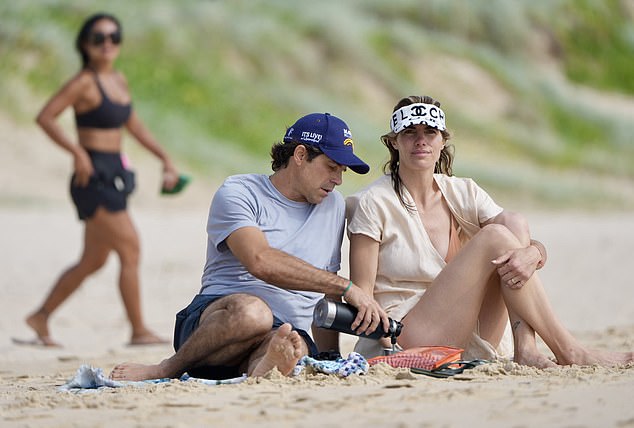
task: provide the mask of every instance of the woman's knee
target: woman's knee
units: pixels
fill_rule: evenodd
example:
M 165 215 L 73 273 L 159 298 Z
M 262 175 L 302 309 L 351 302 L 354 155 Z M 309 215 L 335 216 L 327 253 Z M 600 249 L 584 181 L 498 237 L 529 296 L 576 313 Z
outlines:
M 102 268 L 105 264 L 107 260 L 108 253 L 102 254 L 86 254 L 85 252 L 77 266 L 80 269 L 87 275 L 91 274 L 97 271 Z
M 115 250 L 119 257 L 122 266 L 125 267 L 127 266 L 134 267 L 138 266 L 140 261 L 140 245 L 136 242 L 128 242 L 118 246 Z
M 122 266 L 138 266 L 140 259 L 140 253 L 141 253 L 139 237 L 134 229 L 130 229 L 124 232 L 122 230 L 113 240 L 113 247 L 119 258 Z
M 505 211 L 506 215 L 505 220 L 505 224 L 513 226 L 513 230 L 524 230 L 528 231 L 528 221 L 524 215 L 518 212 Z
M 498 224 L 490 224 L 484 226 L 475 237 L 479 240 L 483 242 L 494 251 L 511 249 L 512 248 L 516 248 L 520 245 L 519 241 L 512 231 L 507 228 L 506 226 Z
M 122 257 L 138 257 L 140 252 L 140 240 L 137 232 L 127 212 L 126 211 L 110 212 L 100 208 L 93 224 L 94 235 L 104 243 L 110 246 Z

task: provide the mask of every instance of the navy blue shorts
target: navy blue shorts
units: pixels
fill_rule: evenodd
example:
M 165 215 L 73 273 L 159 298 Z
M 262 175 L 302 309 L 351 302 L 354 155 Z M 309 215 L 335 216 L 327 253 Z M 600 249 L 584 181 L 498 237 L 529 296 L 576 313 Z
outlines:
M 198 294 L 186 308 L 177 313 L 176 317 L 173 346 L 176 352 L 190 336 L 198 326 L 200 317 L 205 309 L 213 302 L 225 296 L 226 295 L 204 295 Z M 242 376 L 239 366 L 205 366 L 187 370 L 188 374 L 193 377 L 208 379 L 227 379 Z M 308 347 L 309 355 L 313 356 L 318 354 L 317 346 L 306 331 L 292 327 L 304 340 Z M 284 322 L 274 315 L 272 329 L 280 327 Z

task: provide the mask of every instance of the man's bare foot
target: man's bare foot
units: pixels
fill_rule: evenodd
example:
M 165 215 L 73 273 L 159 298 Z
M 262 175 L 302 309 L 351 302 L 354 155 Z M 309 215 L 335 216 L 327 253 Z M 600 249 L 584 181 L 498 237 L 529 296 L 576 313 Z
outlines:
M 128 345 L 132 346 L 143 345 L 166 344 L 170 342 L 165 339 L 158 336 L 154 333 L 149 330 L 147 330 L 141 333 L 137 333 L 133 334 Z
M 256 377 L 263 376 L 275 367 L 277 368 L 279 372 L 286 376 L 290 375 L 302 355 L 302 339 L 296 331 L 292 331 L 291 324 L 285 323 L 276 330 L 267 347 L 266 352 L 260 361 L 255 366 L 250 376 Z
M 13 339 L 14 343 L 42 346 L 47 347 L 61 347 L 61 345 L 53 340 L 49 334 L 48 325 L 48 315 L 40 311 L 39 311 L 32 314 L 26 318 L 26 324 L 34 330 L 37 336 L 37 339 L 31 340 L 27 340 Z
M 137 381 L 170 377 L 165 371 L 160 363 L 155 365 L 146 365 L 142 364 L 125 362 L 114 367 L 109 376 L 111 379 L 121 381 Z
M 514 361 L 518 364 L 533 367 L 540 369 L 552 368 L 557 367 L 557 363 L 556 363 L 540 353 L 528 355 L 523 354 L 514 356 Z

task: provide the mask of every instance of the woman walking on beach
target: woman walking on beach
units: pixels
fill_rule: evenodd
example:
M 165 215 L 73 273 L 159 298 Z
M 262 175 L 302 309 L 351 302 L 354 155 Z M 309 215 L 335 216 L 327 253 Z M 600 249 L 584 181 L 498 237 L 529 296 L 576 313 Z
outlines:
M 172 189 L 178 181 L 178 173 L 168 156 L 142 122 L 132 107 L 131 98 L 125 77 L 113 67 L 119 53 L 123 33 L 117 17 L 106 14 L 96 14 L 86 19 L 78 34 L 75 45 L 82 58 L 82 68 L 46 104 L 37 117 L 37 122 L 50 138 L 73 157 L 74 173 L 71 179 L 70 192 L 79 217 L 85 224 L 83 252 L 78 262 L 62 273 L 39 309 L 25 320 L 37 335 L 36 343 L 46 346 L 59 346 L 50 336 L 48 322 L 51 315 L 82 283 L 86 278 L 104 265 L 111 250 L 116 253 L 120 262 L 119 289 L 132 330 L 130 344 L 137 345 L 161 343 L 166 342 L 146 327 L 142 316 L 139 280 L 139 238 L 126 208 L 128 196 L 134 188 L 134 173 L 126 168 L 126 162 L 121 153 L 123 127 L 144 147 L 160 159 L 163 165 L 163 188 Z M 70 105 L 74 110 L 79 144 L 74 143 L 55 120 Z
M 466 358 L 496 358 L 510 319 L 513 336 L 513 359 L 520 364 L 544 368 L 557 365 L 616 365 L 633 362 L 632 352 L 608 352 L 589 350 L 582 346 L 559 321 L 549 303 L 537 271 L 546 261 L 545 247 L 530 237 L 528 224 L 522 215 L 503 210 L 474 180 L 452 176 L 453 152 L 447 142 L 450 137 L 440 103 L 430 97 L 411 96 L 401 99 L 394 107 L 390 125 L 391 131 L 381 137 L 391 156 L 385 166 L 386 174 L 365 189 L 347 199 L 348 230 L 350 238 L 350 273 L 352 281 L 374 297 L 391 318 L 402 321 L 403 328 L 397 344 L 406 349 L 427 345 L 455 346 L 465 349 Z M 356 350 L 369 357 L 381 354 L 381 345 L 369 339 L 361 338 Z M 535 333 L 539 335 L 554 354 L 555 363 L 537 349 Z M 363 330 L 369 326 L 356 320 L 351 327 Z M 370 330 L 380 322 L 373 319 Z

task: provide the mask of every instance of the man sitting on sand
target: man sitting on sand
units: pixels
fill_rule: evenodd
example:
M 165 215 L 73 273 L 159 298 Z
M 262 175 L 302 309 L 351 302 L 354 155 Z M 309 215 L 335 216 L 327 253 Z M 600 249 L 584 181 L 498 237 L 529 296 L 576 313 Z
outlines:
M 179 377 L 186 372 L 191 376 L 212 379 L 228 379 L 246 373 L 250 376 L 262 376 L 275 367 L 284 375 L 290 375 L 301 356 L 317 354 L 317 347 L 307 332 L 311 325 L 314 305 L 324 294 L 340 296 L 359 310 L 360 332 L 373 331 L 379 324 L 388 325 L 387 315 L 371 297 L 347 279 L 338 276 L 345 217 L 345 204 L 342 195 L 333 188 L 342 183 L 342 174 L 347 167 L 360 174 L 368 173 L 369 167 L 353 153 L 353 141 L 348 126 L 340 119 L 327 113 L 313 113 L 301 118 L 287 131 L 282 141 L 271 148 L 273 175 L 249 174 L 229 177 L 217 191 L 211 203 L 207 228 L 208 236 L 207 259 L 202 278 L 202 287 L 189 306 L 177 314 L 174 336 L 175 354 L 155 365 L 124 363 L 116 366 L 110 376 L 117 380 L 138 380 Z

